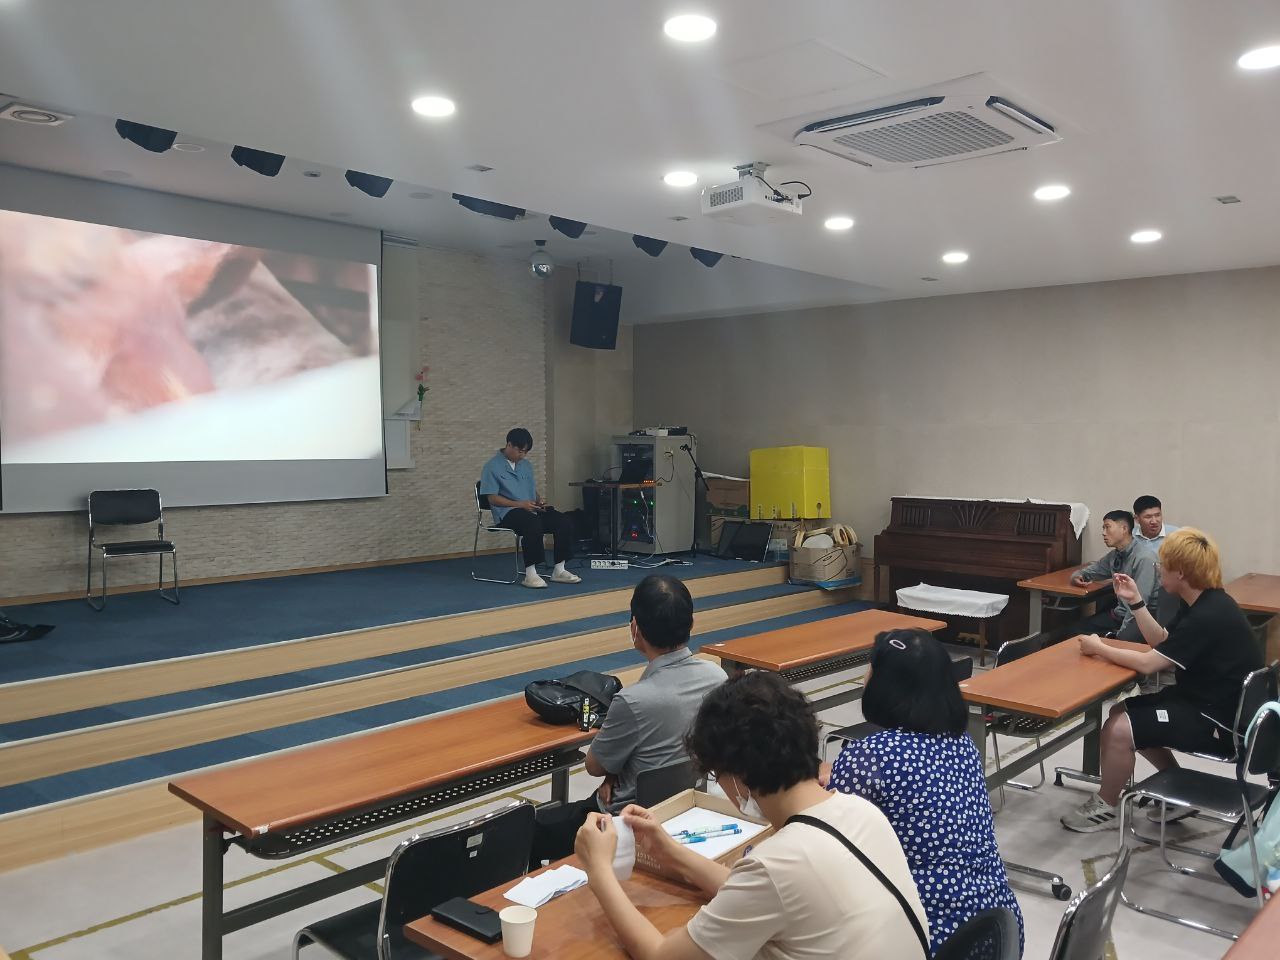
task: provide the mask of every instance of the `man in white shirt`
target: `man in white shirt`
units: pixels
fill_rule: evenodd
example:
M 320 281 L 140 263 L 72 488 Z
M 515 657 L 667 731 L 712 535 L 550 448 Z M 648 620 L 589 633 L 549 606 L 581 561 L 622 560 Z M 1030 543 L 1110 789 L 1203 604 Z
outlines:
M 1167 535 L 1179 529 L 1179 527 L 1163 523 L 1161 500 L 1152 495 L 1143 495 L 1134 500 L 1133 513 L 1136 521 L 1133 533 L 1135 539 L 1139 544 L 1150 548 L 1153 553 L 1158 553 L 1161 544 Z

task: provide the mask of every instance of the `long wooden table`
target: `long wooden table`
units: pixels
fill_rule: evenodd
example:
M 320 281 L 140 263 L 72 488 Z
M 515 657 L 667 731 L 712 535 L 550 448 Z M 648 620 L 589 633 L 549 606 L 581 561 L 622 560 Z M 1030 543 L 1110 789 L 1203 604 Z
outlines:
M 553 899 L 539 908 L 530 959 L 565 960 L 623 960 L 628 957 L 594 895 L 585 886 Z M 687 924 L 706 900 L 690 887 L 637 869 L 623 885 L 633 904 L 663 934 Z M 426 916 L 405 926 L 405 934 L 410 941 L 449 960 L 501 960 L 504 956 L 501 942 L 488 944 Z M 471 899 L 497 911 L 510 904 L 502 895 L 517 882 L 510 881 Z M 581 868 L 581 863 L 574 855 L 544 869 L 551 869 L 566 864 Z
M 933 633 L 946 627 L 946 622 L 876 609 L 872 609 L 704 646 L 699 651 L 719 658 L 726 672 L 735 673 L 751 667 L 777 673 L 794 683 L 853 668 L 867 662 L 876 636 L 886 630 L 919 628 Z M 860 699 L 863 690 L 859 687 L 812 701 L 813 710 L 818 711 Z
M 202 959 L 219 960 L 224 935 L 383 877 L 386 860 L 365 865 L 229 911 L 223 910 L 224 856 L 234 842 L 255 856 L 273 859 L 294 856 L 519 783 L 550 774 L 553 800 L 567 801 L 569 770 L 583 758 L 578 749 L 595 735 L 572 726 L 552 726 L 537 719 L 518 696 L 399 726 L 187 777 L 169 783 L 170 791 L 203 811 Z
M 1085 601 L 1100 598 L 1112 590 L 1111 580 L 1092 581 L 1081 587 L 1071 582 L 1071 577 L 1082 568 L 1076 565 L 1019 581 L 1017 586 L 1029 590 L 1029 629 L 1032 634 L 1042 631 L 1044 598 L 1046 594 L 1056 598 L 1072 598 Z M 1052 609 L 1066 609 L 1060 605 Z
M 1050 720 L 1064 721 L 1080 714 L 1085 718 L 1081 724 L 1057 736 L 987 778 L 990 789 L 1000 786 L 1075 740 L 1084 739 L 1084 772 L 1094 777 L 1100 773 L 1100 752 L 1101 712 L 1104 701 L 1137 678 L 1134 671 L 1080 652 L 1078 638 L 1072 638 L 968 679 L 960 684 L 962 696 L 967 703 Z M 987 731 L 983 709 L 970 712 L 969 731 L 985 763 Z M 1141 652 L 1150 649 L 1144 644 L 1110 640 L 1107 645 Z
M 1242 610 L 1273 615 L 1280 614 L 1280 575 L 1271 575 L 1255 573 L 1247 573 L 1226 585 L 1226 590 L 1236 601 Z

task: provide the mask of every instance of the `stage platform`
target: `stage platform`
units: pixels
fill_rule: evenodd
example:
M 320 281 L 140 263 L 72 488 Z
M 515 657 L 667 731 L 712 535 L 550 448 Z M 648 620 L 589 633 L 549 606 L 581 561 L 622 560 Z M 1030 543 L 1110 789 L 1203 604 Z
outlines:
M 149 592 L 112 596 L 104 613 L 94 613 L 80 600 L 6 608 L 15 620 L 56 624 L 55 631 L 39 641 L 0 649 L 0 869 L 158 829 L 190 815 L 164 798 L 163 783 L 176 775 L 419 718 L 519 692 L 529 680 L 585 669 L 620 671 L 640 666 L 626 628 L 631 588 L 651 570 L 583 571 L 584 583 L 538 591 L 473 581 L 467 558 L 185 588 L 181 606 L 173 607 Z M 829 592 L 786 584 L 786 568 L 699 557 L 691 565 L 660 568 L 687 581 L 696 603 L 694 646 L 855 609 L 852 591 Z

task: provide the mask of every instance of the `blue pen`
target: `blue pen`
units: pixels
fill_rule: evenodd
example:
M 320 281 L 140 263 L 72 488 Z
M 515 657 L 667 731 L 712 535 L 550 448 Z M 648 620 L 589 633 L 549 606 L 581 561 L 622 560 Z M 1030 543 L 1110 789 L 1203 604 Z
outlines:
M 726 830 L 740 830 L 739 824 L 727 823 L 717 826 L 701 828 L 696 830 L 681 830 L 675 836 L 684 836 L 701 835 Z
M 739 835 L 742 832 L 740 828 L 735 825 L 734 826 L 717 830 L 696 833 L 688 835 L 685 839 L 689 842 L 695 842 L 723 836 Z

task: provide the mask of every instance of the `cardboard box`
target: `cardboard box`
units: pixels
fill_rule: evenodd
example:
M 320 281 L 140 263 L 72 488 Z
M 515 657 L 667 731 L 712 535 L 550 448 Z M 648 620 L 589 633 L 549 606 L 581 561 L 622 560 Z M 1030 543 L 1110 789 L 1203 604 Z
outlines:
M 802 538 L 828 529 L 818 528 L 793 537 L 790 556 L 789 580 L 793 582 L 812 583 L 830 589 L 861 584 L 861 546 L 851 528 L 843 528 L 847 533 L 847 539 L 855 541 L 847 544 L 837 543 L 829 547 L 809 547 L 798 545 Z
M 708 514 L 713 517 L 747 518 L 749 511 L 749 500 L 750 484 L 749 480 L 732 479 L 720 477 L 706 477 L 707 487 L 705 494 Z
M 765 822 L 743 816 L 727 798 L 689 789 L 673 796 L 667 800 L 650 808 L 650 812 L 660 821 L 664 822 L 696 806 L 740 820 L 756 823 Z M 731 865 L 743 856 L 747 848 L 757 845 L 774 833 L 772 827 L 766 826 L 765 830 L 748 839 L 742 844 L 718 858 L 719 862 Z M 679 880 L 678 876 L 664 864 L 637 849 L 636 856 L 636 867 L 659 876 Z

